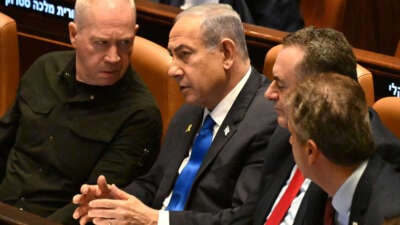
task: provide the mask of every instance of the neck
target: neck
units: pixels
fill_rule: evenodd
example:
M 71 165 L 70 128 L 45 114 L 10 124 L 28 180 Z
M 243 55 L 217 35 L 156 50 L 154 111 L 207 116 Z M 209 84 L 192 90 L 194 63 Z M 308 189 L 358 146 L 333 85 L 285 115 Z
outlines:
M 325 167 L 318 169 L 318 174 L 314 180 L 312 179 L 315 183 L 319 185 L 324 191 L 328 193 L 329 196 L 333 196 L 342 185 L 351 175 L 356 169 L 358 165 L 354 166 L 345 166 L 339 165 L 329 162 L 330 163 L 326 163 Z
M 238 60 L 237 63 L 232 66 L 229 72 L 230 74 L 230 76 L 229 76 L 231 80 L 229 83 L 230 83 L 230 89 L 232 90 L 237 84 L 245 75 L 247 73 L 251 66 L 249 60 L 245 61 L 242 61 Z

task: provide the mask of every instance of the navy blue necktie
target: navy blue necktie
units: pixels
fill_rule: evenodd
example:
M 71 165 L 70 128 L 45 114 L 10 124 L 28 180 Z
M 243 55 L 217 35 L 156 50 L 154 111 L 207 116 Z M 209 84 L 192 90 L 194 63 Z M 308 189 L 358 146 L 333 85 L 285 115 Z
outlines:
M 211 117 L 207 115 L 202 127 L 194 141 L 192 148 L 192 152 L 189 161 L 180 174 L 177 179 L 174 186 L 171 199 L 166 209 L 170 211 L 180 211 L 184 209 L 186 202 L 194 180 L 199 169 L 202 163 L 203 159 L 207 152 L 212 142 L 213 128 L 215 123 Z

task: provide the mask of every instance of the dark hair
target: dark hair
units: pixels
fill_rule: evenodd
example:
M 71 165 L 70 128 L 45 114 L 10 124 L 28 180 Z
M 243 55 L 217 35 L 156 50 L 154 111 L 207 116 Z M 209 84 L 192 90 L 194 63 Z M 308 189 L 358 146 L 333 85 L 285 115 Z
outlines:
M 333 29 L 327 28 L 320 28 L 306 27 L 288 35 L 283 39 L 283 47 L 296 46 L 304 50 L 304 57 L 298 66 L 298 71 L 300 76 L 311 75 L 322 73 L 339 73 L 350 77 L 355 80 L 357 80 L 356 61 L 352 48 L 342 33 Z

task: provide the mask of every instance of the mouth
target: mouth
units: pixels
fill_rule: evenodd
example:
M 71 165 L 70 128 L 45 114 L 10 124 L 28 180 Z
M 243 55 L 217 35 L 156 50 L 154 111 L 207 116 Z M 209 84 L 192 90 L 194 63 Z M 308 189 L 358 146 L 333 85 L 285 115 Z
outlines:
M 190 89 L 186 86 L 179 86 L 181 92 L 183 92 L 187 90 L 188 89 Z
M 117 69 L 109 69 L 105 70 L 101 71 L 101 72 L 106 73 L 118 73 L 119 70 Z
M 282 115 L 283 114 L 283 110 L 280 108 L 275 106 L 274 109 L 278 115 Z
M 118 70 L 104 70 L 99 72 L 101 73 L 99 74 L 103 74 L 102 75 L 107 77 L 111 76 L 115 76 L 120 73 L 119 72 Z

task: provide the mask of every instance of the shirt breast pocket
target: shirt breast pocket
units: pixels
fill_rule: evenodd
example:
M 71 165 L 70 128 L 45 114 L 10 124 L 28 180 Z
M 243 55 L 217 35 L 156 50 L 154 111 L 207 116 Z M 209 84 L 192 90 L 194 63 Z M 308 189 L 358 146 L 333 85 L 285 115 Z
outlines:
M 24 95 L 24 91 L 18 103 L 21 114 L 16 140 L 16 146 L 21 145 L 22 149 L 29 148 L 34 146 L 39 145 L 49 136 L 47 131 L 52 130 L 52 126 L 49 122 L 49 117 L 51 113 L 55 106 L 55 102 L 51 98 L 44 100 L 34 96 L 30 96 L 29 94 Z

